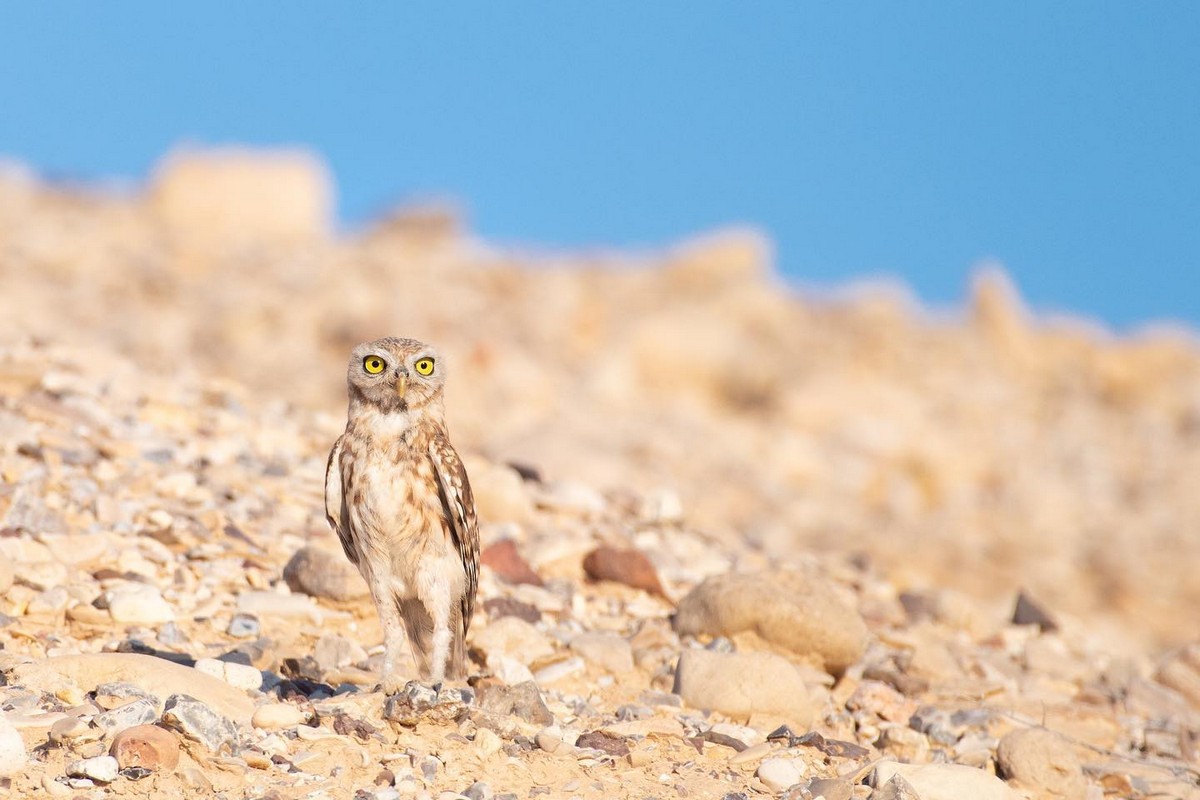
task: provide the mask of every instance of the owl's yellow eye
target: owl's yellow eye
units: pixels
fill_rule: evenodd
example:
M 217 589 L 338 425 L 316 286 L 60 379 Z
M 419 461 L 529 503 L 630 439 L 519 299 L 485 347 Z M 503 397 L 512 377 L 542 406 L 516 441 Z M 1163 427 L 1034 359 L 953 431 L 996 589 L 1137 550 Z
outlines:
M 422 358 L 415 363 L 415 368 L 418 374 L 425 376 L 431 375 L 434 370 L 434 360 L 430 358 Z
M 385 362 L 380 358 L 376 356 L 367 356 L 363 362 L 364 369 L 368 374 L 375 375 L 382 373 L 385 368 Z

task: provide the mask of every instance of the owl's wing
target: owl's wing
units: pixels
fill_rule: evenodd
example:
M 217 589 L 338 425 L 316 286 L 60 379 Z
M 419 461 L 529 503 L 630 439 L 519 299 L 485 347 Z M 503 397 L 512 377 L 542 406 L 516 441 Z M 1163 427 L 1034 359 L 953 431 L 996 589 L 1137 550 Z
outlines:
M 430 444 L 430 456 L 438 479 L 439 493 L 447 526 L 463 565 L 467 581 L 466 592 L 462 601 L 463 634 L 469 628 L 477 592 L 479 559 L 479 538 L 474 500 L 467 474 L 461 460 L 444 433 L 439 431 L 434 434 Z
M 350 529 L 348 512 L 343 496 L 343 479 L 341 465 L 341 457 L 344 435 L 336 440 L 328 459 L 325 480 L 325 507 L 327 521 L 338 536 L 345 554 L 349 560 L 357 566 L 358 561 L 356 551 L 352 544 L 352 535 Z

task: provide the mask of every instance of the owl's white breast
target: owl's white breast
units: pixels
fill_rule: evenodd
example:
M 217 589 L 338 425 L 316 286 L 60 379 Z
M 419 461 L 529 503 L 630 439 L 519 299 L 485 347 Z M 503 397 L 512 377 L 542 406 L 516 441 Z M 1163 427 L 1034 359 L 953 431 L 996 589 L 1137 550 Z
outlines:
M 370 437 L 352 436 L 353 461 L 347 494 L 350 523 L 360 550 L 365 555 L 363 568 L 378 580 L 393 585 L 395 593 L 404 597 L 415 591 L 421 566 L 452 556 L 457 564 L 458 557 L 446 533 L 436 475 L 426 452 L 409 447 L 403 434 L 409 432 L 399 414 L 380 414 L 373 412 L 374 417 L 369 424 Z M 360 417 L 360 424 L 368 421 Z

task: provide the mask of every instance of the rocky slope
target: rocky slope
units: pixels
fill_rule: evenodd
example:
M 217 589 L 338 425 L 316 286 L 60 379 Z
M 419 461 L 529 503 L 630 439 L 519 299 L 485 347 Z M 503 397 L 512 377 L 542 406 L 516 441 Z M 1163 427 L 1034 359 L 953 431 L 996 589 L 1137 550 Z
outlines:
M 220 156 L 176 157 L 141 194 L 121 198 L 45 186 L 13 171 L 0 178 L 0 615 L 0 766 L 15 796 L 211 794 L 228 797 L 578 796 L 1001 797 L 1196 796 L 1200 653 L 1187 647 L 1200 588 L 1192 578 L 1200 524 L 1200 348 L 1178 332 L 1115 340 L 1073 323 L 1032 321 L 1000 278 L 984 278 L 962 319 L 932 319 L 892 296 L 867 295 L 821 304 L 797 296 L 770 276 L 765 245 L 751 234 L 725 234 L 656 258 L 516 256 L 471 241 L 444 212 L 395 214 L 361 235 L 332 238 L 325 229 L 326 184 L 309 162 Z M 337 552 L 320 501 L 325 454 L 342 423 L 344 356 L 352 344 L 388 332 L 434 340 L 451 356 L 450 419 L 476 488 L 487 558 L 471 641 L 475 678 L 436 695 L 418 686 L 389 701 L 373 691 L 381 634 L 360 582 Z

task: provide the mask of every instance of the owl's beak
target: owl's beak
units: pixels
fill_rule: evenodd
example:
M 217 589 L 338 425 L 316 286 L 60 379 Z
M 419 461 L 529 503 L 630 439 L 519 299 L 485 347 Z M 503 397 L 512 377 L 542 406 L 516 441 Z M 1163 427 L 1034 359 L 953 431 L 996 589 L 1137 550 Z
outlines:
M 406 392 L 408 380 L 407 376 L 397 376 L 395 383 L 395 389 L 398 396 L 403 398 Z

